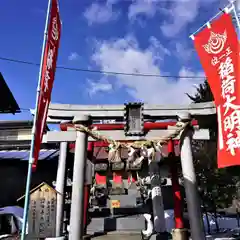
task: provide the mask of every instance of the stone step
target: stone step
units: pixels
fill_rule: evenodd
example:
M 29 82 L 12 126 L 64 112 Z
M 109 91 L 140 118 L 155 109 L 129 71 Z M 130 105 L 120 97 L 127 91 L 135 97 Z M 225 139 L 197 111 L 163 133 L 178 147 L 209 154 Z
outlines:
M 139 232 L 143 229 L 145 229 L 145 220 L 143 216 L 141 215 L 134 215 L 136 216 L 119 217 L 115 217 L 97 218 L 93 218 L 87 229 L 88 233 L 102 232 L 123 231 L 131 232 L 131 231 L 135 232 Z
M 141 234 L 137 234 L 138 233 L 134 234 L 112 234 L 104 235 L 96 237 L 91 238 L 93 239 L 100 240 L 141 240 Z
M 101 240 L 142 240 L 141 235 L 140 233 L 130 232 L 123 232 L 121 233 L 117 232 L 113 232 L 104 235 L 92 237 L 92 239 Z M 154 235 L 149 239 L 151 240 L 164 239 L 162 238 L 157 238 L 156 235 Z M 169 239 L 171 239 L 170 237 Z

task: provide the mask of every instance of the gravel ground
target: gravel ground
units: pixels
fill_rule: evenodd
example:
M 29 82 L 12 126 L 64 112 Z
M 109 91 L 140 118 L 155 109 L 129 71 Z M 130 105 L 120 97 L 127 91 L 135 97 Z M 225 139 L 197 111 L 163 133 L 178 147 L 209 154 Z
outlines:
M 110 234 L 98 236 L 93 237 L 90 239 L 99 240 L 141 240 L 141 234 L 137 233 L 124 233 L 120 234 L 114 233 L 110 233 Z M 211 236 L 207 236 L 206 239 L 209 240 L 236 240 L 236 239 L 240 240 L 240 238 L 232 238 L 228 236 L 226 235 L 228 234 L 217 234 L 219 235 Z M 17 240 L 21 239 L 15 236 L 13 237 L 9 237 L 3 238 L 5 240 Z M 151 239 L 151 240 L 155 240 L 157 238 L 153 236 Z M 1 240 L 2 238 L 0 238 Z
M 137 234 L 112 234 L 104 235 L 92 238 L 92 239 L 101 240 L 141 240 L 141 235 L 136 233 Z M 209 240 L 233 240 L 238 238 L 235 238 L 227 237 L 226 234 L 218 234 L 220 235 L 211 236 L 207 236 L 206 239 Z M 155 240 L 156 238 L 154 236 L 150 239 L 152 240 Z

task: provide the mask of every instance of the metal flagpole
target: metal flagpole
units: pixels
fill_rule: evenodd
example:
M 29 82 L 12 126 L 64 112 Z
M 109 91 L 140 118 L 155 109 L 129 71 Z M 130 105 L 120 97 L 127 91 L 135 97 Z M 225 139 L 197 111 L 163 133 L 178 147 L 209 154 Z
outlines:
M 21 236 L 21 240 L 25 240 L 25 237 L 28 220 L 29 200 L 30 189 L 32 173 L 32 167 L 34 156 L 35 132 L 36 134 L 36 124 L 38 108 L 38 103 L 39 99 L 42 74 L 42 69 L 44 53 L 47 39 L 47 35 L 49 16 L 51 4 L 51 0 L 49 0 L 48 3 L 47 13 L 45 26 L 44 35 L 41 58 L 41 62 L 40 66 L 38 83 L 37 90 L 35 106 L 35 111 L 33 124 L 32 131 L 32 135 L 30 151 L 29 156 L 28 172 L 27 177 L 25 194 L 24 211 L 23 219 L 23 223 Z
M 227 9 L 228 9 L 231 5 L 232 7 L 235 2 L 239 2 L 240 1 L 240 0 L 232 0 L 231 3 L 228 4 L 223 10 L 222 12 L 222 10 L 220 11 L 215 15 L 207 22 L 205 23 L 200 27 L 193 33 L 189 36 L 190 38 L 194 39 L 194 35 L 200 31 L 201 30 L 212 21 L 221 14 L 222 14 L 223 11 Z M 237 3 L 239 4 L 240 4 L 240 3 Z M 240 7 L 239 8 L 240 10 Z
M 240 22 L 238 14 L 240 15 L 240 0 L 236 0 L 235 4 L 233 3 L 232 3 L 234 18 L 235 16 L 237 30 L 238 40 L 240 40 Z

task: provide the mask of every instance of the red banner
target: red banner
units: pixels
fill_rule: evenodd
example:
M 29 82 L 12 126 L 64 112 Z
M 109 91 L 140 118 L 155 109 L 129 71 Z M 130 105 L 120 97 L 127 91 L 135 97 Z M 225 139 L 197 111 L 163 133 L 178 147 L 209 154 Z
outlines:
M 194 43 L 204 70 L 208 81 L 214 96 L 218 120 L 218 167 L 221 168 L 240 164 L 240 100 L 238 62 L 239 58 L 238 51 L 238 38 L 230 15 L 225 13 L 220 17 L 212 22 L 210 26 L 206 28 L 195 36 L 194 37 Z
M 61 29 L 61 23 L 59 11 L 58 0 L 52 0 L 51 4 L 50 17 L 49 22 L 46 42 L 43 60 L 42 69 L 41 81 L 40 90 L 40 94 L 38 102 L 38 107 L 37 116 L 35 137 L 34 152 L 34 156 L 33 169 L 37 168 L 36 167 L 42 140 L 46 124 L 48 109 L 51 98 L 51 94 L 55 75 L 56 65 L 59 45 L 60 41 Z

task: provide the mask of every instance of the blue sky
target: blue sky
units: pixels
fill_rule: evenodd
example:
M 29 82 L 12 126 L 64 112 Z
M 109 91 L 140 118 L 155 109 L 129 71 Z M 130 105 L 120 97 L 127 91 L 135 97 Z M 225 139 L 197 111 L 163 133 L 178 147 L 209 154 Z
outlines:
M 90 0 L 59 0 L 61 18 L 63 23 L 61 40 L 58 59 L 58 65 L 75 68 L 92 69 L 107 71 L 182 76 L 194 76 L 198 77 L 204 75 L 191 41 L 188 36 L 215 14 L 215 13 L 229 1 L 209 0 L 108 0 L 104 1 Z M 193 93 L 195 84 L 202 83 L 201 79 L 141 77 L 117 76 L 111 76 L 94 73 L 57 69 L 51 102 L 75 104 L 119 104 L 129 101 L 139 100 L 150 103 L 166 104 L 187 103 L 186 92 Z M 47 0 L 36 1 L 26 0 L 0 0 L 0 57 L 22 60 L 39 63 L 41 52 L 47 4 Z M 0 60 L 0 70 L 18 102 L 21 108 L 34 108 L 39 67 L 3 61 Z M 26 110 L 21 114 L 13 115 L 1 115 L 1 119 L 31 119 L 30 114 Z

